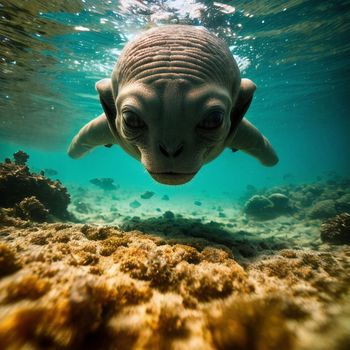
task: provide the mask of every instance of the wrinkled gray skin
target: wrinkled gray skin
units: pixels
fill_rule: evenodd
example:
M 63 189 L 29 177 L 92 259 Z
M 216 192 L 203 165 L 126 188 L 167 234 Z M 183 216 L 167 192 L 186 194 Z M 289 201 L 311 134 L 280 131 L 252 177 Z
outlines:
M 249 106 L 256 88 L 255 84 L 249 79 L 241 79 L 238 67 L 226 44 L 206 30 L 186 25 L 172 25 L 150 29 L 126 45 L 113 71 L 111 79 L 104 79 L 96 83 L 104 113 L 84 126 L 73 139 L 68 151 L 71 158 L 79 158 L 98 145 L 117 144 L 129 154 L 139 160 L 154 179 L 162 184 L 177 185 L 190 181 L 203 165 L 214 159 L 226 148 L 239 149 L 258 159 L 263 165 L 272 166 L 279 161 L 269 141 L 250 123 L 243 117 Z

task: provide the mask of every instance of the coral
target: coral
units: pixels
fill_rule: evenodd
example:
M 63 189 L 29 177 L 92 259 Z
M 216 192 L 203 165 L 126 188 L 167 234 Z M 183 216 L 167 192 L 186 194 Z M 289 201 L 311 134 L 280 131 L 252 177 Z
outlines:
M 178 311 L 184 308 L 180 303 L 176 303 L 178 307 L 174 307 L 174 303 L 165 299 L 160 306 L 158 322 L 157 323 L 157 327 L 156 331 L 161 335 L 173 337 L 182 335 L 182 336 L 186 335 L 186 331 L 188 326 L 186 324 L 186 319 L 182 313 Z
M 47 279 L 40 278 L 40 277 L 34 274 L 20 276 L 14 280 L 9 282 L 4 288 L 6 294 L 5 299 L 6 302 L 12 302 L 19 301 L 25 299 L 35 300 L 41 297 L 48 292 L 51 286 Z
M 290 202 L 289 198 L 285 195 L 281 193 L 272 193 L 267 197 L 263 195 L 255 195 L 249 199 L 246 203 L 244 208 L 244 212 L 249 216 L 259 220 L 266 220 L 275 218 L 281 215 L 290 214 L 294 211 L 294 209 Z
M 345 194 L 338 199 L 335 204 L 337 212 L 340 213 L 346 212 L 350 212 L 350 193 L 346 194 Z
M 23 219 L 36 221 L 37 222 L 42 222 L 47 221 L 49 212 L 44 206 L 35 196 L 31 196 L 31 197 L 24 198 L 20 203 L 16 204 L 14 209 L 16 214 Z
M 13 154 L 15 163 L 17 165 L 25 165 L 28 159 L 29 159 L 29 155 L 23 151 L 19 150 Z
M 114 235 L 106 239 L 101 242 L 100 253 L 103 256 L 109 256 L 115 252 L 119 247 L 123 246 L 127 246 L 130 240 L 128 237 L 118 235 Z
M 62 219 L 69 219 L 73 217 L 67 212 L 67 207 L 70 202 L 70 197 L 65 187 L 58 181 L 53 181 L 42 175 L 35 174 L 30 172 L 27 166 L 20 165 L 4 162 L 6 163 L 0 163 L 0 207 L 11 208 L 22 201 L 27 197 L 35 196 L 38 201 L 42 203 L 44 207 L 48 209 L 50 214 Z
M 13 250 L 6 244 L 2 242 L 0 242 L 0 277 L 13 273 L 13 272 L 18 270 L 20 267 L 17 257 Z
M 208 327 L 212 335 L 212 341 L 214 348 L 220 350 L 233 349 L 237 350 L 260 349 L 278 350 L 280 349 L 291 350 L 295 348 L 295 336 L 288 327 L 287 320 L 284 314 L 285 303 L 282 299 L 266 298 L 267 299 L 247 300 L 235 300 L 225 304 L 218 304 L 215 312 L 209 311 L 207 314 L 207 319 Z
M 350 244 L 350 213 L 344 213 L 338 215 L 331 219 L 321 225 L 321 241 L 334 244 Z
M 273 217 L 272 213 L 273 211 L 274 206 L 273 202 L 266 197 L 264 196 L 259 195 L 255 195 L 249 199 L 246 203 L 244 209 L 245 213 L 250 216 L 260 219 L 268 219 Z
M 83 225 L 81 228 L 81 232 L 90 240 L 103 240 L 107 238 L 110 235 L 113 228 L 105 227 L 98 227 L 86 225 Z
M 313 219 L 325 219 L 330 218 L 336 215 L 337 213 L 335 207 L 335 201 L 330 199 L 326 199 L 328 200 L 323 200 L 318 202 L 312 206 L 311 210 L 309 212 L 308 216 Z

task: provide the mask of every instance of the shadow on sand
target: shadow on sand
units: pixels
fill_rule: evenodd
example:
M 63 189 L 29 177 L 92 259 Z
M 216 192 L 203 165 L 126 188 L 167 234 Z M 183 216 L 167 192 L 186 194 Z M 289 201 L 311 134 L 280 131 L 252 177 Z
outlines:
M 225 224 L 213 221 L 205 223 L 198 219 L 191 219 L 173 215 L 175 216 L 169 218 L 162 216 L 142 220 L 141 218 L 135 217 L 125 220 L 121 226 L 124 231 L 137 230 L 149 234 L 155 235 L 165 240 L 167 244 L 187 244 L 195 247 L 200 250 L 204 249 L 207 246 L 212 246 L 219 247 L 231 252 L 236 259 L 252 259 L 261 255 L 271 255 L 282 249 L 291 248 L 294 246 L 294 242 L 279 238 L 273 237 L 264 238 L 258 237 L 256 233 L 232 228 L 227 228 Z

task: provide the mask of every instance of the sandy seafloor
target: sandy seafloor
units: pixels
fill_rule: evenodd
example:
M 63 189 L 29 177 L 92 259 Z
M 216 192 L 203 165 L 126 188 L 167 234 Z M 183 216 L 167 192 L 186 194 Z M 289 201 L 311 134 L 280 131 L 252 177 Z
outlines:
M 285 193 L 294 207 L 290 213 L 267 220 L 254 219 L 245 214 L 241 203 L 230 201 L 228 195 L 222 198 L 199 198 L 159 200 L 165 193 L 157 193 L 148 199 L 142 199 L 139 193 L 122 190 L 106 191 L 93 188 L 70 187 L 71 203 L 67 209 L 81 222 L 36 222 L 18 217 L 10 209 L 1 209 L 0 218 L 0 349 L 194 349 L 198 350 L 231 349 L 350 349 L 350 247 L 346 244 L 323 243 L 320 237 L 321 226 L 328 216 L 337 215 L 326 204 L 347 209 L 350 193 L 349 180 L 266 189 L 266 194 Z M 142 205 L 133 209 L 129 204 L 135 200 Z

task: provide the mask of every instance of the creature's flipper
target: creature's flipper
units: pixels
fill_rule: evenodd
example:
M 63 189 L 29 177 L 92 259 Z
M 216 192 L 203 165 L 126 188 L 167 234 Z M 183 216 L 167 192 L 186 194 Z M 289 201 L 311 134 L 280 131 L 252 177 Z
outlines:
M 232 143 L 228 146 L 232 149 L 238 149 L 258 159 L 263 165 L 268 166 L 273 166 L 278 163 L 278 157 L 272 146 L 265 136 L 264 137 L 260 131 L 246 119 L 244 118 L 238 126 L 234 137 Z
M 68 149 L 69 156 L 75 159 L 79 158 L 83 156 L 88 152 L 97 146 L 103 145 L 107 145 L 116 144 L 117 141 L 110 130 L 106 116 L 102 114 L 85 125 L 73 139 Z

